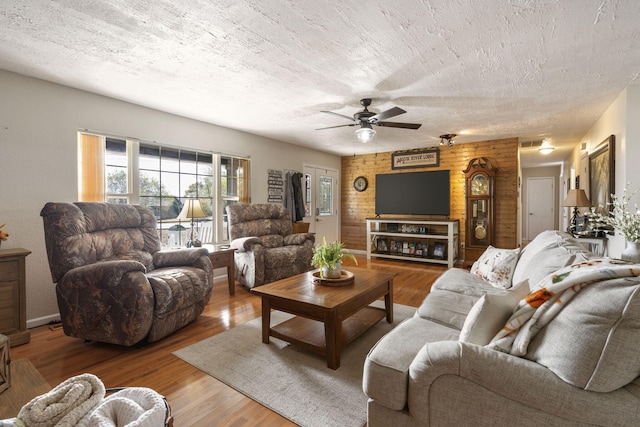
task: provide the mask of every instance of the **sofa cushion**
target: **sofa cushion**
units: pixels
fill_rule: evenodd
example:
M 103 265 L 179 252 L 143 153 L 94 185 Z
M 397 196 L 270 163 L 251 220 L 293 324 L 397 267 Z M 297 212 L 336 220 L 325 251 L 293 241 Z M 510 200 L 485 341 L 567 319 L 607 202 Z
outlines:
M 496 291 L 500 291 L 476 276 L 463 269 L 453 268 L 443 273 L 433 284 L 431 290 L 418 309 L 416 315 L 422 318 L 431 320 L 457 329 L 461 329 L 467 315 L 473 306 L 482 295 L 491 289 Z
M 458 339 L 459 331 L 415 316 L 404 321 L 383 337 L 378 342 L 370 351 L 365 361 L 363 379 L 363 389 L 369 398 L 373 399 L 385 406 L 397 410 L 402 410 L 407 403 L 407 395 L 409 376 L 409 367 L 421 348 L 428 342 Z
M 518 283 L 528 279 L 531 289 L 541 280 L 548 275 L 563 267 L 598 257 L 589 251 L 575 238 L 564 232 L 553 230 L 549 230 L 541 233 L 522 250 L 512 278 L 514 283 Z
M 260 239 L 263 245 L 267 248 L 273 248 L 282 247 L 284 244 L 284 237 L 281 235 L 275 234 L 272 234 L 268 235 L 264 235 L 260 237 Z
M 418 309 L 416 315 L 460 330 L 469 312 L 475 303 L 486 293 L 500 294 L 506 291 L 501 288 L 494 287 L 486 281 L 470 273 L 466 270 L 458 268 L 452 268 L 443 273 L 433 284 L 429 293 Z
M 502 328 L 509 319 L 518 303 L 522 299 L 529 293 L 529 287 L 527 282 L 525 281 L 500 294 L 486 294 L 480 298 L 472 308 L 464 322 L 459 339 L 461 341 L 483 346 L 488 344 Z
M 268 249 L 264 251 L 264 267 L 267 269 L 272 269 L 291 268 L 299 263 L 301 259 L 308 259 L 308 252 L 312 252 L 312 248 L 303 246 L 284 246 L 282 247 L 277 247 Z M 301 270 L 303 271 L 310 270 L 311 264 L 305 264 L 306 270 Z
M 637 358 L 640 353 L 640 277 L 602 281 L 589 285 L 575 295 L 550 323 L 545 326 L 534 338 L 530 344 L 525 357 L 547 367 L 565 381 L 577 387 L 596 392 L 610 392 L 628 384 L 640 375 L 640 363 Z
M 476 262 L 473 265 L 470 272 L 490 283 L 494 286 L 506 289 L 512 287 L 512 278 L 518 259 L 520 252 L 520 248 L 510 249 L 501 249 L 489 246 Z
M 468 270 L 457 268 L 453 268 L 446 271 L 435 280 L 431 288 L 431 292 L 444 291 L 457 293 L 475 297 L 476 300 L 488 292 L 499 293 L 504 291 L 492 286 L 486 281 L 474 275 L 470 274 Z

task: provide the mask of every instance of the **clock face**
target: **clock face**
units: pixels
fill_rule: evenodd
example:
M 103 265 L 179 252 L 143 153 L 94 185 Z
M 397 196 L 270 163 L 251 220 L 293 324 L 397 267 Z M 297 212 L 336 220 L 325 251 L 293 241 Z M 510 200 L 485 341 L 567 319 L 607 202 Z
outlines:
M 367 187 L 368 183 L 367 179 L 363 176 L 360 176 L 355 179 L 353 184 L 356 191 L 360 192 L 364 191 Z
M 471 195 L 488 195 L 489 190 L 488 185 L 488 177 L 482 174 L 478 174 L 472 179 L 471 184 Z

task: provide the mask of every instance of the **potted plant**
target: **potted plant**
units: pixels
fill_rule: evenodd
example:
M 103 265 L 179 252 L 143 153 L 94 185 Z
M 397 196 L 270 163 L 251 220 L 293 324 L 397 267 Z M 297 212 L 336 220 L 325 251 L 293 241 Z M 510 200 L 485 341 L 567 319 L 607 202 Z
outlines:
M 1 242 L 7 240 L 8 236 L 9 238 L 9 233 L 4 231 L 3 230 L 3 229 L 6 224 L 2 224 L 1 226 L 0 224 L 0 245 L 1 243 Z
M 341 261 L 346 257 L 350 258 L 357 264 L 357 260 L 354 255 L 348 252 L 344 247 L 343 243 L 336 241 L 331 243 L 327 243 L 325 238 L 323 238 L 323 243 L 315 248 L 313 250 L 313 257 L 311 261 L 312 266 L 320 269 L 320 278 L 337 279 L 341 278 Z

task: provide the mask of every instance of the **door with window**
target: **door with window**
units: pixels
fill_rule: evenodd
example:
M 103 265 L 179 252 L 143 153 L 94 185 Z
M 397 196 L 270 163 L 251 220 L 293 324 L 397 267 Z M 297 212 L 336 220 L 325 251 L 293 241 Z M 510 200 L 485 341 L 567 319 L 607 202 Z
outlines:
M 310 223 L 309 231 L 315 233 L 316 237 L 316 244 L 321 243 L 324 237 L 329 242 L 335 241 L 339 240 L 339 210 L 338 171 L 330 169 L 305 165 L 304 170 L 305 200 L 305 217 L 304 221 Z

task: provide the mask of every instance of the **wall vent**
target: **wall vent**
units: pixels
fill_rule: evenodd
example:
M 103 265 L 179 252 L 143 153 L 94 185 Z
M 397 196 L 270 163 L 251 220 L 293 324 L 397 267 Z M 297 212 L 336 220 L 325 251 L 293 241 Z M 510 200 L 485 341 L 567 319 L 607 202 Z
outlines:
M 535 141 L 529 141 L 521 142 L 520 145 L 521 148 L 532 148 L 539 147 L 541 146 L 543 141 L 542 140 L 539 140 Z

